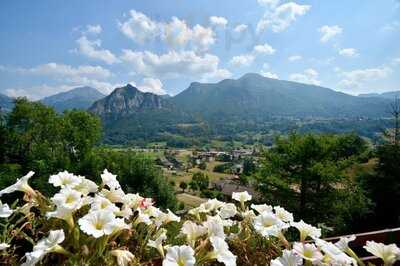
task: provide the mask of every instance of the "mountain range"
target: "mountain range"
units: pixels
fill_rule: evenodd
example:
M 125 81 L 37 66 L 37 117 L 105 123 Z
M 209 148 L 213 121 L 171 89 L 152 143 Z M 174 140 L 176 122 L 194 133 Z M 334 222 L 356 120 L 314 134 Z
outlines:
M 173 97 L 157 95 L 149 92 L 143 92 L 130 84 L 117 88 L 110 94 L 106 96 L 95 89 L 90 87 L 81 87 L 65 92 L 44 98 L 40 102 L 53 107 L 60 112 L 69 109 L 86 109 L 101 117 L 104 126 L 106 143 L 128 143 L 139 140 L 148 141 L 162 141 L 171 137 L 182 136 L 194 139 L 208 138 L 210 136 L 218 136 L 224 139 L 228 136 L 241 136 L 250 132 L 254 135 L 260 132 L 267 134 L 272 131 L 288 131 L 312 127 L 321 132 L 342 132 L 354 130 L 365 130 L 358 127 L 368 128 L 366 134 L 374 135 L 380 129 L 374 121 L 383 117 L 387 117 L 388 106 L 398 92 L 353 96 L 324 87 L 268 78 L 257 74 L 249 73 L 238 79 L 226 79 L 216 83 L 204 83 L 194 82 L 185 90 Z M 3 109 L 10 110 L 13 104 L 11 98 L 0 94 L 0 105 Z M 324 121 L 316 125 L 315 121 Z M 366 127 L 364 121 L 370 124 Z M 347 122 L 347 126 L 342 125 Z
M 267 78 L 257 74 L 247 74 L 238 79 L 226 79 L 217 83 L 202 83 L 194 82 L 185 90 L 173 97 L 166 98 L 150 93 L 141 92 L 130 84 L 116 89 L 108 96 L 94 103 L 88 110 L 104 118 L 111 117 L 117 119 L 141 112 L 149 112 L 162 109 L 167 110 L 175 109 L 195 115 L 200 115 L 204 118 L 219 116 L 224 117 L 256 117 L 287 116 L 300 118 L 305 117 L 332 117 L 337 118 L 363 116 L 368 117 L 379 117 L 385 113 L 387 106 L 387 99 L 354 96 L 339 92 L 323 87 L 288 81 Z
M 389 91 L 391 92 L 378 93 L 374 93 L 360 94 L 357 96 L 362 97 L 376 97 L 380 98 L 393 99 L 397 97 L 400 98 L 400 91 Z
M 84 86 L 86 87 L 78 87 L 68 91 L 60 93 L 39 100 L 46 105 L 53 107 L 56 111 L 61 112 L 68 109 L 82 109 L 86 110 L 96 101 L 105 97 L 105 95 L 101 93 L 97 90 L 91 87 Z
M 141 139 L 146 140 L 163 140 L 165 136 L 180 135 L 195 137 L 204 137 L 208 135 L 228 135 L 234 132 L 271 129 L 271 122 L 278 123 L 286 123 L 284 128 L 290 128 L 290 121 L 294 119 L 358 119 L 363 118 L 374 119 L 387 116 L 387 110 L 390 100 L 377 97 L 358 97 L 339 92 L 323 87 L 282 80 L 272 79 L 256 74 L 249 73 L 238 79 L 226 79 L 216 83 L 202 83 L 194 82 L 185 90 L 173 97 L 167 98 L 150 93 L 145 93 L 130 85 L 118 88 L 108 96 L 95 102 L 88 110 L 101 117 L 105 126 L 106 140 L 111 143 Z

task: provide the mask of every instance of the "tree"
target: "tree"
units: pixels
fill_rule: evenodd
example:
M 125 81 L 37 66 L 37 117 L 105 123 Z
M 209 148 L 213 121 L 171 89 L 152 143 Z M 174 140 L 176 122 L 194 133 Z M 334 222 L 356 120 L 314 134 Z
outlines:
M 352 216 L 364 213 L 367 209 L 367 200 L 361 188 L 356 182 L 345 175 L 345 171 L 355 160 L 359 154 L 367 148 L 361 138 L 353 135 L 316 135 L 310 134 L 304 135 L 292 134 L 287 138 L 278 138 L 274 147 L 265 153 L 261 168 L 257 176 L 259 188 L 265 198 L 273 203 L 288 207 L 303 219 L 309 222 L 323 222 L 330 226 L 334 226 L 337 231 L 343 230 L 350 221 Z
M 393 124 L 393 128 L 389 129 L 386 129 L 383 133 L 384 137 L 386 141 L 392 143 L 390 144 L 398 145 L 400 141 L 400 98 L 395 98 L 393 102 L 391 103 L 390 108 L 390 113 L 392 116 L 394 122 Z
M 394 121 L 393 128 L 389 129 L 384 132 L 384 140 L 383 144 L 379 145 L 376 150 L 376 157 L 378 158 L 378 162 L 375 168 L 375 173 L 369 175 L 364 178 L 364 185 L 375 205 L 373 216 L 369 218 L 374 224 L 375 228 L 399 227 L 400 223 L 400 205 L 396 203 L 400 202 L 400 129 L 400 101 L 397 97 L 391 105 L 391 113 Z
M 254 163 L 252 158 L 245 158 L 243 162 L 243 175 L 249 175 L 255 172 L 256 169 L 256 165 Z
M 209 185 L 209 179 L 208 175 L 205 174 L 201 172 L 197 172 L 193 174 L 192 178 L 192 182 L 194 182 L 197 186 L 198 189 L 201 190 L 207 189 Z
M 195 191 L 199 189 L 199 188 L 197 184 L 197 183 L 192 180 L 192 181 L 189 182 L 189 188 L 193 191 Z
M 201 163 L 199 165 L 199 169 L 204 170 L 206 170 L 207 166 L 206 162 L 205 161 L 201 161 Z
M 75 110 L 70 111 L 66 111 L 62 118 L 63 127 L 62 136 L 63 140 L 67 142 L 68 148 L 76 161 L 82 161 L 87 156 L 90 151 L 99 141 L 101 137 L 101 127 L 100 120 L 96 117 L 87 112 L 83 111 Z
M 182 181 L 181 183 L 180 181 L 179 187 L 182 189 L 183 193 L 184 193 L 188 186 L 186 182 Z

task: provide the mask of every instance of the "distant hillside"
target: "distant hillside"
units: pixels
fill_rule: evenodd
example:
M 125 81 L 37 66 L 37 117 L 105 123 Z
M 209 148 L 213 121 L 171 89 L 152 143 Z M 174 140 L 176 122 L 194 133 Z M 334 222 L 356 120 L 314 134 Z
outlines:
M 94 103 L 89 109 L 89 111 L 101 117 L 105 130 L 105 137 L 104 141 L 107 143 L 117 143 L 124 144 L 129 143 L 133 140 L 143 139 L 154 139 L 167 129 L 175 129 L 177 124 L 187 122 L 190 118 L 185 113 L 181 112 L 163 96 L 158 95 L 148 92 L 142 92 L 132 85 L 128 84 L 126 86 L 117 88 L 108 96 Z
M 193 112 L 202 113 L 208 116 L 223 115 L 246 116 L 283 116 L 304 117 L 308 116 L 329 117 L 379 116 L 384 114 L 387 106 L 386 100 L 380 99 L 371 99 L 352 96 L 323 87 L 281 80 L 267 78 L 257 74 L 247 74 L 236 80 L 229 79 L 216 83 L 209 84 L 201 83 L 192 83 L 189 88 L 172 98 L 172 102 L 185 110 Z
M 49 106 L 53 107 L 56 111 L 61 112 L 68 109 L 86 109 L 90 107 L 94 102 L 106 96 L 97 90 L 91 87 L 85 87 L 79 87 L 66 92 L 59 93 L 42 99 L 41 102 Z
M 7 96 L 3 94 L 0 94 L 0 106 L 2 111 L 11 111 L 14 105 L 13 99 L 12 98 Z
M 126 86 L 115 89 L 111 94 L 106 97 L 95 102 L 89 109 L 89 111 L 103 117 L 111 118 L 109 117 L 118 118 L 123 117 L 140 112 L 148 111 L 166 108 L 170 104 L 160 96 L 152 93 L 146 92 L 142 92 L 135 87 L 129 84 L 126 85 Z
M 230 141 L 234 139 L 251 143 L 255 141 L 255 137 L 266 143 L 278 132 L 286 133 L 293 130 L 304 132 L 346 132 L 355 131 L 365 136 L 374 137 L 379 131 L 384 121 L 377 121 L 386 115 L 390 101 L 382 98 L 371 98 L 352 96 L 323 87 L 267 78 L 256 74 L 247 74 L 237 80 L 229 79 L 216 83 L 193 83 L 185 90 L 174 97 L 166 98 L 149 92 L 145 93 L 130 85 L 115 89 L 110 95 L 97 101 L 89 108 L 90 112 L 98 115 L 102 118 L 105 131 L 105 143 L 115 144 L 146 143 L 153 141 L 158 142 L 165 141 L 177 147 L 185 147 L 199 143 L 204 143 L 213 138 L 226 141 Z
M 357 96 L 362 97 L 376 97 L 388 99 L 392 99 L 392 100 L 396 98 L 396 97 L 400 98 L 400 91 L 390 91 L 392 92 L 377 93 L 360 94 Z

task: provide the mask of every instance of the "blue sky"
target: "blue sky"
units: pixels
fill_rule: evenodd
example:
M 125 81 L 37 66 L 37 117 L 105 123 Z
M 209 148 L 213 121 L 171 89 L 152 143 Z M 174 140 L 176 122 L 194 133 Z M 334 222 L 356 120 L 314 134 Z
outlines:
M 400 89 L 400 0 L 364 0 L 308 1 L 250 0 L 146 1 L 124 0 L 119 1 L 97 0 L 39 1 L 0 1 L 0 92 L 12 96 L 27 96 L 33 100 L 83 85 L 89 85 L 107 94 L 118 86 L 130 83 L 145 91 L 176 94 L 188 87 L 192 81 L 215 82 L 225 78 L 237 78 L 248 72 L 255 72 L 270 77 L 319 85 L 352 94 L 371 92 L 381 92 Z

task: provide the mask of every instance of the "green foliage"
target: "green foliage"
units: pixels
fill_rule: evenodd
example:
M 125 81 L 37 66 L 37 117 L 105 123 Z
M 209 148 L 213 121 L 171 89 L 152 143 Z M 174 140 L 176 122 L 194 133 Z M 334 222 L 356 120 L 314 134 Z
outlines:
M 385 143 L 377 148 L 376 155 L 378 158 L 378 163 L 375 169 L 375 173 L 364 176 L 363 181 L 364 181 L 364 185 L 374 203 L 375 203 L 374 214 L 371 218 L 371 222 L 375 227 L 373 228 L 389 228 L 398 227 L 400 224 L 400 205 L 397 204 L 400 200 L 400 145 L 389 143 Z
M 243 162 L 243 175 L 249 175 L 254 173 L 256 169 L 256 166 L 253 161 L 253 158 L 245 158 Z
M 227 163 L 225 163 L 217 165 L 214 167 L 213 171 L 218 173 L 222 173 L 231 174 L 232 172 L 233 163 L 229 162 Z
M 182 190 L 184 193 L 186 189 L 187 189 L 188 185 L 186 182 L 182 181 L 183 182 L 180 182 L 179 186 Z
M 172 187 L 163 176 L 160 169 L 154 165 L 153 159 L 144 155 L 123 151 L 116 151 L 95 148 L 101 137 L 101 127 L 100 120 L 88 112 L 75 110 L 60 114 L 38 102 L 30 102 L 25 99 L 17 99 L 14 110 L 0 123 L 0 163 L 1 167 L 0 176 L 0 189 L 14 182 L 16 178 L 20 177 L 31 170 L 35 172 L 35 176 L 32 180 L 33 186 L 48 195 L 54 193 L 54 188 L 48 185 L 48 176 L 64 170 L 77 173 L 89 177 L 98 177 L 102 171 L 106 168 L 118 174 L 122 186 L 129 192 L 139 192 L 146 196 L 153 197 L 157 200 L 160 206 L 174 208 L 176 203 Z
M 201 172 L 197 172 L 192 175 L 192 180 L 191 182 L 195 183 L 198 189 L 200 190 L 204 190 L 208 188 L 209 184 L 209 179 L 208 175 L 205 174 Z
M 264 197 L 277 204 L 287 206 L 301 218 L 311 222 L 321 222 L 334 227 L 337 232 L 345 229 L 355 215 L 359 216 L 367 211 L 368 201 L 359 185 L 345 175 L 345 171 L 367 148 L 366 143 L 359 137 L 352 134 L 348 135 L 304 135 L 292 134 L 287 138 L 280 138 L 276 140 L 276 146 L 265 153 L 265 157 L 258 175 L 258 186 Z
M 207 166 L 206 162 L 205 161 L 201 161 L 201 163 L 199 165 L 199 169 L 204 170 L 206 170 Z

